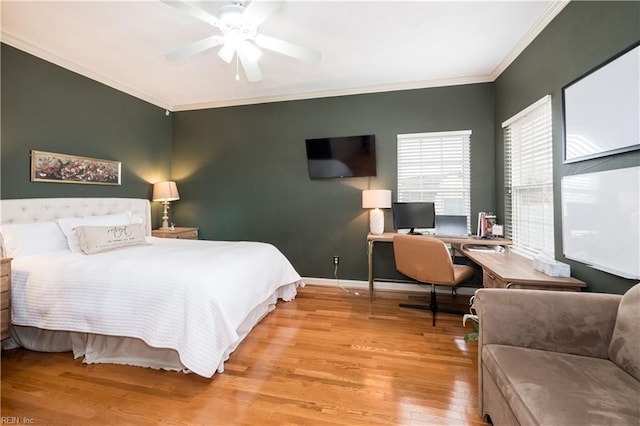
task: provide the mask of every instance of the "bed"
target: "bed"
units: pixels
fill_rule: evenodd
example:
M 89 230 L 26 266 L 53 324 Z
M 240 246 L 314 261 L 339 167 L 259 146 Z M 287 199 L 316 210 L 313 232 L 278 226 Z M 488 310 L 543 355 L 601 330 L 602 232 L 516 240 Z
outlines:
M 12 257 L 12 337 L 2 342 L 5 348 L 21 346 L 33 350 L 54 352 L 69 351 L 87 363 L 115 363 L 194 373 L 209 378 L 224 369 L 224 362 L 257 323 L 275 307 L 278 300 L 290 301 L 295 298 L 298 286 L 304 286 L 299 275 L 280 251 L 267 243 L 164 239 L 151 237 L 150 204 L 148 200 L 128 198 L 42 198 L 38 199 L 0 200 L 0 240 L 3 255 Z M 125 230 L 129 240 L 113 238 L 114 233 Z M 110 237 L 106 246 L 100 239 L 107 231 Z

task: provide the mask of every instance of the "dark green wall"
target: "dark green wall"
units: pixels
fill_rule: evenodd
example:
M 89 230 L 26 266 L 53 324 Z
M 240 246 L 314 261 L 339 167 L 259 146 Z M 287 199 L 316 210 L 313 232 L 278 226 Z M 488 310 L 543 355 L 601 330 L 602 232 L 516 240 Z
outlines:
M 640 2 L 571 2 L 494 83 L 317 99 L 184 112 L 165 117 L 164 110 L 5 45 L 1 46 L 1 124 L 0 197 L 5 198 L 80 196 L 117 196 L 150 198 L 151 183 L 171 176 L 179 182 L 182 199 L 173 205 L 177 224 L 199 226 L 204 238 L 261 240 L 274 243 L 289 257 L 303 276 L 332 278 L 331 257 L 336 254 L 341 256 L 340 278 L 364 280 L 367 274 L 365 236 L 368 229 L 368 213 L 361 209 L 361 190 L 370 187 L 395 189 L 397 133 L 472 129 L 472 211 L 503 210 L 503 144 L 500 123 L 546 94 L 553 95 L 556 244 L 556 252 L 561 254 L 560 178 L 587 168 L 592 171 L 640 164 L 639 151 L 568 165 L 562 165 L 561 87 L 640 39 Z M 373 133 L 377 136 L 378 177 L 315 181 L 308 179 L 304 148 L 304 138 L 358 134 Z M 123 186 L 101 186 L 29 182 L 29 151 L 35 149 L 123 161 Z M 570 261 L 573 274 L 589 283 L 589 290 L 620 293 L 634 283 Z M 382 245 L 377 262 L 383 274 L 394 272 L 390 250 Z M 391 213 L 386 211 L 387 230 L 391 229 Z M 154 206 L 156 223 L 159 215 L 158 206 Z
M 1 44 L 1 145 L 0 194 L 3 199 L 41 197 L 131 197 L 151 198 L 151 183 L 169 177 L 171 157 L 171 117 L 165 116 L 165 111 L 148 103 L 8 46 Z M 122 186 L 111 186 L 30 182 L 30 153 L 31 149 L 122 161 Z
M 290 259 L 302 276 L 333 278 L 332 255 L 340 255 L 340 278 L 363 280 L 367 279 L 366 236 L 368 229 L 368 213 L 361 208 L 361 190 L 368 188 L 387 188 L 396 191 L 396 134 L 404 133 L 472 129 L 472 208 L 474 212 L 495 209 L 493 106 L 493 84 L 470 85 L 306 100 L 183 112 L 174 114 L 172 176 L 180 183 L 181 201 L 175 204 L 175 212 L 181 224 L 199 226 L 204 239 L 248 239 L 273 243 Z M 306 138 L 353 135 L 376 134 L 378 176 L 374 178 L 349 178 L 311 181 L 308 176 L 304 142 Z M 390 273 L 395 271 L 391 256 L 382 256 L 379 265 Z M 392 230 L 391 212 L 386 212 L 386 229 Z
M 565 259 L 562 255 L 562 223 L 560 199 L 560 183 L 562 176 L 588 171 L 606 170 L 640 164 L 640 151 L 566 165 L 562 163 L 563 143 L 562 87 L 566 85 L 629 46 L 640 40 L 640 2 L 571 2 L 500 76 L 495 83 L 496 124 L 497 204 L 499 212 L 504 212 L 503 145 L 501 123 L 540 98 L 548 94 L 552 94 L 554 161 L 555 246 L 556 258 L 571 265 L 572 275 L 587 282 L 589 291 L 622 293 L 637 281 L 624 279 L 589 267 L 583 264 Z

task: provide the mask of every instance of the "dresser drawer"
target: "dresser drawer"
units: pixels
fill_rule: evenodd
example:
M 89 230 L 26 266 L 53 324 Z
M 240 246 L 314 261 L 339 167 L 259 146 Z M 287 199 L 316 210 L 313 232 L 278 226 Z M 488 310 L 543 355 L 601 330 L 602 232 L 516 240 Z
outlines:
M 198 231 L 196 230 L 193 231 L 183 232 L 176 235 L 175 238 L 180 239 L 198 239 Z
M 9 291 L 10 287 L 10 276 L 8 275 L 3 275 L 0 279 L 0 292 L 5 292 Z
M 10 313 L 9 309 L 3 309 L 1 310 L 0 311 L 0 328 L 1 338 L 5 339 L 3 338 L 9 337 L 9 323 Z
M 198 240 L 198 233 L 199 229 L 197 228 L 176 227 L 174 230 L 168 230 L 158 229 L 152 231 L 152 236 L 160 238 L 181 239 Z
M 0 327 L 1 340 L 10 337 L 10 333 L 11 311 L 10 307 L 11 303 L 11 258 L 2 258 L 0 261 Z

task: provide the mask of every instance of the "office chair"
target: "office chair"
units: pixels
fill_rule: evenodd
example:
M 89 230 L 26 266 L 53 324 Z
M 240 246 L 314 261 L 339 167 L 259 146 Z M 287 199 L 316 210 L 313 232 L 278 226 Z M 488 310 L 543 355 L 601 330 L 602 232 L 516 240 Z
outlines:
M 471 266 L 453 264 L 450 252 L 445 243 L 435 238 L 422 236 L 399 234 L 394 236 L 393 243 L 396 269 L 403 274 L 421 283 L 431 284 L 430 304 L 400 304 L 399 306 L 433 311 L 433 327 L 437 311 L 464 315 L 467 312 L 438 306 L 435 289 L 436 285 L 451 287 L 454 291 L 456 286 L 473 277 L 474 270 Z

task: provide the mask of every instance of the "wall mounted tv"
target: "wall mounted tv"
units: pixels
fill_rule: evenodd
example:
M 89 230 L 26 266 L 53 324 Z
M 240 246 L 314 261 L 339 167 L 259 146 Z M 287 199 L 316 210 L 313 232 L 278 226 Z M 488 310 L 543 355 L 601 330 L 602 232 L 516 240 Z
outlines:
M 362 135 L 360 136 L 334 137 L 328 138 L 306 139 L 306 149 L 309 177 L 313 179 L 376 176 L 375 135 Z

